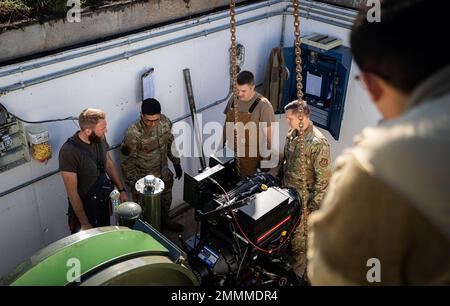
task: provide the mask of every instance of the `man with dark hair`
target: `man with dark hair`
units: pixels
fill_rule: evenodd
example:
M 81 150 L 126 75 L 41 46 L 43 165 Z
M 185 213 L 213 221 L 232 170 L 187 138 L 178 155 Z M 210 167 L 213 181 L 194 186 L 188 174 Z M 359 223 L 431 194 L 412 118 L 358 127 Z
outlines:
M 314 285 L 330 284 L 437 285 L 450 283 L 450 64 L 448 44 L 431 45 L 426 50 L 418 45 L 418 33 L 427 33 L 430 42 L 438 42 L 440 38 L 449 36 L 443 20 L 450 6 L 448 1 L 410 0 L 383 0 L 381 4 L 381 22 L 370 23 L 366 18 L 368 9 L 362 9 L 352 29 L 351 42 L 355 60 L 361 69 L 360 79 L 364 84 L 376 106 L 385 119 L 379 126 L 365 129 L 360 136 L 355 147 L 345 152 L 337 161 L 328 192 L 319 211 L 311 216 L 308 255 L 308 275 Z
M 261 148 L 267 149 L 267 153 L 271 150 L 272 130 L 272 126 L 275 119 L 272 104 L 264 97 L 255 91 L 255 83 L 253 74 L 248 71 L 241 71 L 237 77 L 237 89 L 238 93 L 237 108 L 237 139 L 238 148 L 237 146 L 238 157 L 240 161 L 240 175 L 243 178 L 255 172 L 262 159 L 261 152 Z M 233 123 L 235 121 L 233 105 L 233 96 L 228 103 L 224 111 L 226 118 L 224 126 L 223 141 L 227 141 L 228 147 L 234 147 Z M 263 156 L 267 159 L 271 156 Z M 243 125 L 240 128 L 239 124 Z
M 303 108 L 303 128 L 305 139 L 305 160 L 306 158 L 305 178 L 301 177 L 301 158 L 300 151 L 301 147 L 300 138 L 300 120 L 298 116 L 299 108 L 297 101 L 294 101 L 286 105 L 284 109 L 289 128 L 286 139 L 283 158 L 280 163 L 278 176 L 284 188 L 290 187 L 296 189 L 300 196 L 304 180 L 306 178 L 307 192 L 306 196 L 308 211 L 312 212 L 318 209 L 327 190 L 331 174 L 331 168 L 330 149 L 328 141 L 325 137 L 313 124 L 309 117 L 310 112 L 308 104 L 302 100 L 301 104 Z M 306 237 L 303 226 L 299 226 L 296 230 L 295 235 L 292 241 L 292 248 L 296 261 L 296 272 L 299 276 L 303 276 L 306 269 Z
M 105 134 L 107 131 L 105 113 L 101 110 L 89 108 L 82 111 L 79 117 L 79 123 L 81 130 L 75 133 L 62 147 L 59 153 L 59 167 L 67 192 L 69 200 L 68 218 L 69 222 L 69 227 L 72 234 L 81 230 L 85 230 L 94 227 L 106 226 L 110 225 L 111 206 L 109 194 L 113 187 L 109 179 L 106 175 L 107 173 L 114 183 L 120 191 L 120 201 L 128 201 L 127 196 L 115 165 L 108 151 L 108 145 L 106 141 Z
M 136 202 L 138 197 L 134 186 L 139 179 L 148 175 L 153 175 L 163 180 L 165 185 L 161 198 L 161 206 L 162 228 L 170 230 L 179 231 L 183 231 L 183 226 L 169 219 L 169 212 L 172 200 L 173 174 L 168 167 L 167 159 L 171 160 L 174 166 L 176 173 L 176 179 L 182 178 L 182 170 L 179 157 L 174 146 L 172 147 L 174 141 L 174 137 L 171 131 L 172 127 L 172 123 L 165 115 L 161 114 L 161 104 L 155 99 L 151 98 L 142 101 L 140 118 L 127 129 L 121 147 L 121 163 L 126 182 L 132 191 Z

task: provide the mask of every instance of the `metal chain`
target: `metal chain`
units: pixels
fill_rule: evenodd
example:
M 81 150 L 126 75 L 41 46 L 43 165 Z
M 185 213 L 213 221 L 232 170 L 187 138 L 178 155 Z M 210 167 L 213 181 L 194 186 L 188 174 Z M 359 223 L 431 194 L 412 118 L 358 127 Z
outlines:
M 301 47 L 301 43 L 299 13 L 299 0 L 293 0 L 294 8 L 294 18 L 295 50 L 295 54 L 297 90 L 297 102 L 299 111 L 298 113 L 298 117 L 300 121 L 299 125 L 300 131 L 300 177 L 302 178 L 301 195 L 303 206 L 303 211 L 302 215 L 303 221 L 303 230 L 306 239 L 307 235 L 307 220 L 309 212 L 307 205 L 306 190 L 307 189 L 306 182 L 306 167 L 305 136 L 303 118 L 304 120 L 304 112 L 302 103 L 301 103 L 303 95 L 302 74 L 302 68 Z
M 231 43 L 231 76 L 233 92 L 233 104 L 234 126 L 233 132 L 234 136 L 234 153 L 236 165 L 236 171 L 239 178 L 240 176 L 240 161 L 238 157 L 238 141 L 237 132 L 238 112 L 238 108 L 237 104 L 238 100 L 237 81 L 237 62 L 236 39 L 236 33 L 235 10 L 235 0 L 230 0 L 230 21 Z

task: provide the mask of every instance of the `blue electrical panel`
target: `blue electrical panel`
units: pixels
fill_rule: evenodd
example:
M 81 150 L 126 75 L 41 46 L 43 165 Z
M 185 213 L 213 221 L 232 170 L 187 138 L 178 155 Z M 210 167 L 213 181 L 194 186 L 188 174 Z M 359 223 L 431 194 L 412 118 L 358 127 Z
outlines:
M 302 71 L 303 99 L 308 103 L 311 112 L 310 117 L 314 124 L 329 131 L 332 136 L 337 140 L 339 139 L 341 124 L 343 117 L 346 94 L 352 60 L 350 48 L 342 46 L 326 51 L 309 45 L 302 44 Z M 278 110 L 278 114 L 284 112 L 284 106 L 297 99 L 297 89 L 295 59 L 294 47 L 284 48 L 285 64 L 290 73 L 290 77 L 286 81 L 284 85 L 282 99 Z

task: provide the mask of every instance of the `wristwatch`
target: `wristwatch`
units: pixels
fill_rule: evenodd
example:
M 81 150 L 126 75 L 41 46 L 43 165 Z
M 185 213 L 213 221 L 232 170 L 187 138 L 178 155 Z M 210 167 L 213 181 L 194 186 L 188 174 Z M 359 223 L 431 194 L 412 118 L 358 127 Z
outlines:
M 122 189 L 118 189 L 119 192 L 121 193 L 126 191 L 123 187 Z

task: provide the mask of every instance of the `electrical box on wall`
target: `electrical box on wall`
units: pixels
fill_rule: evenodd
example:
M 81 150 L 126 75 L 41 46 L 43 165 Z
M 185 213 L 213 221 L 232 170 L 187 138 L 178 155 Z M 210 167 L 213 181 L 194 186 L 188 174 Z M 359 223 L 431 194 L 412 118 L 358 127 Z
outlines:
M 33 125 L 27 126 L 26 131 L 27 129 L 27 134 L 28 144 L 30 148 L 30 153 L 32 158 L 37 161 L 46 163 L 52 156 L 52 148 L 49 141 L 49 131 L 45 126 L 37 124 L 38 125 Z
M 310 45 L 302 44 L 302 72 L 303 98 L 308 104 L 310 108 L 310 118 L 315 125 L 328 130 L 333 137 L 338 141 L 340 132 L 344 111 L 344 107 L 352 60 L 350 48 L 342 46 L 329 50 L 324 50 Z M 290 77 L 284 85 L 282 98 L 279 110 L 280 113 L 289 102 L 297 99 L 297 89 L 295 57 L 294 47 L 284 49 L 285 64 L 290 73 Z
M 0 173 L 22 164 L 30 161 L 29 149 L 28 147 L 24 130 L 22 123 L 13 117 L 9 116 L 5 111 L 0 110 L 0 119 L 1 117 L 0 126 Z

